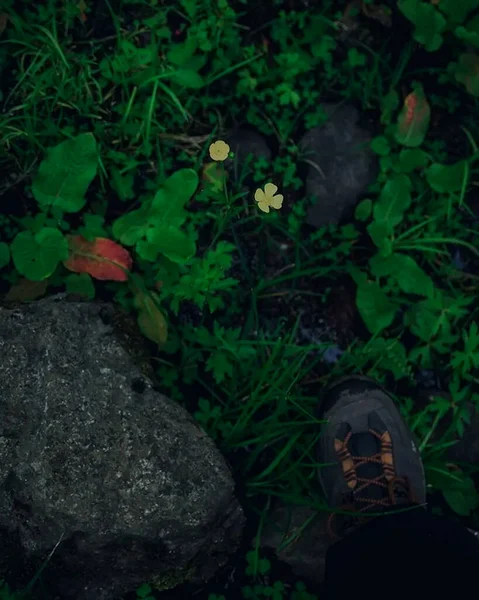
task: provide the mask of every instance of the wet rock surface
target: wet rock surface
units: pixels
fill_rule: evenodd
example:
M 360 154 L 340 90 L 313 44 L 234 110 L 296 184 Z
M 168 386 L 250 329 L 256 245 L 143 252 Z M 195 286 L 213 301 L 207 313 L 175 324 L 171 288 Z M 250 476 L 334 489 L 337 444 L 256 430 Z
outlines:
M 355 206 L 370 184 L 374 182 L 377 174 L 377 160 L 368 145 L 372 135 L 358 125 L 360 114 L 354 106 L 324 104 L 324 110 L 330 116 L 326 123 L 312 129 L 305 134 L 298 144 L 304 159 L 309 165 L 306 182 L 306 195 L 315 197 L 315 204 L 309 209 L 307 222 L 313 226 L 320 227 L 331 224 L 337 224 L 343 219 L 351 215 Z
M 233 160 L 224 162 L 225 167 L 232 177 L 235 182 L 242 182 L 243 186 L 243 191 L 251 192 L 256 187 L 252 175 L 255 161 L 261 158 L 269 162 L 272 158 L 272 152 L 264 136 L 258 132 L 253 130 L 237 127 L 228 133 L 226 139 L 231 150 L 235 155 Z
M 241 128 L 235 128 L 228 134 L 227 139 L 229 145 L 231 149 L 235 154 L 236 160 L 241 167 L 246 161 L 249 154 L 252 154 L 254 158 L 263 158 L 268 161 L 272 158 L 272 153 L 264 136 L 254 130 Z
M 168 588 L 183 580 L 198 582 L 208 580 L 238 547 L 244 523 L 243 511 L 234 495 L 234 484 L 229 468 L 213 442 L 182 407 L 153 389 L 150 380 L 135 366 L 127 351 L 118 341 L 111 326 L 101 319 L 102 304 L 70 302 L 53 297 L 16 309 L 0 308 L 0 404 L 2 417 L 0 431 L 0 538 L 4 551 L 0 560 L 2 572 L 10 572 L 20 561 L 37 569 L 56 546 L 42 580 L 58 598 L 81 600 L 113 600 L 148 580 Z
M 309 507 L 291 506 L 278 502 L 271 516 L 274 522 L 265 527 L 261 540 L 263 545 L 274 549 L 278 558 L 292 567 L 293 571 L 298 577 L 308 579 L 317 584 L 323 583 L 325 573 L 326 553 L 331 543 L 326 530 L 328 515 L 323 512 L 315 511 Z M 292 543 L 283 549 L 279 548 L 288 539 L 292 539 Z M 306 527 L 302 533 L 302 526 Z

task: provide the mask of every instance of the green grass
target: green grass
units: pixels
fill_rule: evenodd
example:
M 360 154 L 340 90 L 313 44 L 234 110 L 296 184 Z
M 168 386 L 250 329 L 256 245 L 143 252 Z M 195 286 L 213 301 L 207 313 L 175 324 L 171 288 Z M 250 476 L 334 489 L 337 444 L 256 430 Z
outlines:
M 243 598 L 312 599 L 304 584 L 274 581 L 260 547 L 260 533 L 276 501 L 324 512 L 327 508 L 318 486 L 314 449 L 321 431 L 313 412 L 322 388 L 334 378 L 355 373 L 369 376 L 388 386 L 418 439 L 432 492 L 442 492 L 453 516 L 479 528 L 479 495 L 473 483 L 477 468 L 463 463 L 452 470 L 446 452 L 462 436 L 479 404 L 478 276 L 478 217 L 474 204 L 477 170 L 478 110 L 474 74 L 459 70 L 464 43 L 450 32 L 438 50 L 425 52 L 412 24 L 395 9 L 401 35 L 375 27 L 352 29 L 343 43 L 337 37 L 344 28 L 341 2 L 324 1 L 318 9 L 292 10 L 286 1 L 276 0 L 268 9 L 248 0 L 117 1 L 92 3 L 82 9 L 74 2 L 47 0 L 40 5 L 4 1 L 8 21 L 0 37 L 0 180 L 0 290 L 2 297 L 25 301 L 66 288 L 87 298 L 109 298 L 140 318 L 146 306 L 138 301 L 139 289 L 152 299 L 142 331 L 153 342 L 151 359 L 166 394 L 189 410 L 229 461 L 256 530 L 244 568 L 253 581 L 243 589 Z M 305 164 L 321 173 L 321 165 L 296 146 L 303 132 L 326 122 L 325 102 L 349 102 L 358 107 L 374 138 L 371 145 L 379 164 L 378 175 L 349 221 L 315 230 L 305 223 L 310 204 L 300 175 Z M 127 281 L 101 281 L 87 274 L 73 275 L 63 264 L 66 257 L 59 252 L 51 269 L 34 272 L 36 283 L 27 288 L 20 254 L 34 242 L 18 242 L 21 231 L 43 236 L 47 227 L 65 236 L 107 237 L 130 250 L 136 272 Z M 79 190 L 79 176 L 90 168 L 94 174 L 70 210 L 60 190 L 50 204 L 40 201 L 38 172 L 50 149 L 85 132 L 95 135 L 96 158 L 70 158 L 71 185 Z M 216 140 L 228 141 L 228 131 L 238 122 L 263 134 L 273 149 L 272 160 L 254 159 L 241 166 L 234 155 L 212 168 L 208 148 Z M 139 222 L 150 217 L 174 230 L 170 247 L 141 244 L 116 234 L 120 217 L 139 210 Z M 414 125 L 414 154 L 403 142 L 401 105 L 419 78 L 433 118 Z M 425 404 L 416 399 L 417 379 L 423 370 L 434 371 L 449 398 L 434 397 Z M 285 197 L 282 209 L 265 214 L 256 207 L 254 191 L 273 181 Z M 166 223 L 164 215 L 147 215 L 146 208 L 163 188 L 183 208 Z M 191 195 L 168 188 L 168 177 L 177 172 L 200 182 Z M 305 311 L 324 321 L 324 330 L 305 342 L 302 320 Z M 338 343 L 344 352 L 333 365 L 324 360 L 324 353 Z M 460 249 L 465 268 L 454 267 L 453 255 Z M 53 185 L 55 174 L 50 166 L 43 190 Z M 145 584 L 137 597 L 155 596 Z M 158 329 L 168 330 L 167 342 L 158 339 Z M 191 255 L 180 255 L 186 244 L 196 249 Z M 285 532 L 285 545 L 295 538 Z

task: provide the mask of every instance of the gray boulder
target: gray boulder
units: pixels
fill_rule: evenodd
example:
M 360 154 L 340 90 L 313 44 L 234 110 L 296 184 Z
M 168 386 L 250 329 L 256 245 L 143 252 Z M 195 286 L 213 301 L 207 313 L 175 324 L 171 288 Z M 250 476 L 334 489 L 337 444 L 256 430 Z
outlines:
M 236 128 L 229 132 L 228 136 L 225 138 L 230 146 L 231 150 L 235 153 L 238 164 L 242 166 L 247 160 L 249 155 L 252 154 L 256 159 L 261 157 L 268 161 L 271 160 L 272 154 L 271 150 L 268 145 L 265 137 L 258 132 L 246 129 Z
M 272 157 L 272 153 L 264 136 L 255 131 L 237 127 L 229 132 L 225 138 L 228 144 L 235 155 L 234 160 L 224 162 L 226 170 L 230 172 L 235 182 L 243 181 L 243 191 L 248 191 L 254 184 L 251 174 L 254 168 L 255 161 L 260 158 L 270 161 Z
M 353 106 L 325 104 L 324 108 L 329 117 L 327 123 L 309 130 L 298 143 L 301 153 L 301 159 L 310 166 L 306 178 L 306 194 L 315 198 L 315 204 L 308 211 L 307 222 L 317 228 L 331 224 L 337 224 L 351 213 L 362 194 L 366 192 L 368 185 L 375 181 L 377 170 L 377 159 L 369 148 L 370 134 L 358 125 L 359 113 Z
M 2 548 L 0 567 L 4 574 L 9 570 L 8 559 L 37 569 L 54 549 L 43 578 L 47 586 L 61 599 L 92 600 L 113 600 L 149 580 L 165 590 L 183 581 L 207 581 L 238 547 L 244 523 L 243 511 L 234 495 L 234 485 L 229 468 L 214 443 L 181 406 L 159 393 L 118 341 L 113 326 L 101 316 L 112 307 L 95 303 L 72 302 L 54 297 L 14 309 L 0 308 L 0 540 Z
M 271 513 L 269 522 L 264 527 L 261 538 L 261 544 L 274 550 L 278 559 L 289 565 L 299 578 L 305 578 L 319 585 L 324 581 L 326 558 L 327 551 L 331 544 L 327 531 L 327 522 L 329 514 L 323 511 L 314 510 L 309 507 L 283 503 L 280 499 L 275 505 Z M 286 540 L 292 542 L 286 545 Z

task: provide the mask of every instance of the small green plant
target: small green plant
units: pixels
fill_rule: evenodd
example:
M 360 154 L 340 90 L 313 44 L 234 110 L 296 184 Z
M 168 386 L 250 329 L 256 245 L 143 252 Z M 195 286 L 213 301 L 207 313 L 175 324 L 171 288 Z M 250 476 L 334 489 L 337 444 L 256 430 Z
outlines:
M 464 52 L 457 57 L 457 61 L 450 61 L 448 68 L 451 77 L 465 86 L 469 93 L 475 96 L 479 95 L 479 81 L 477 71 L 479 57 L 475 51 L 479 48 L 479 17 L 473 13 L 479 6 L 477 0 L 465 0 L 459 4 L 448 0 L 433 3 L 422 0 L 398 0 L 398 8 L 403 14 L 414 26 L 413 39 L 424 46 L 427 51 L 434 52 L 440 49 L 448 38 L 453 36 L 462 42 Z
M 19 600 L 20 596 L 16 593 L 12 591 L 8 585 L 4 580 L 0 580 L 0 599 L 3 600 Z
M 142 584 L 141 586 L 137 588 L 136 593 L 137 599 L 140 600 L 154 600 L 154 596 L 152 595 L 153 591 L 150 585 L 148 584 Z
M 479 335 L 477 323 L 474 321 L 470 326 L 469 331 L 463 332 L 464 347 L 463 351 L 458 350 L 452 355 L 451 367 L 460 370 L 462 377 L 465 377 L 475 369 L 479 368 Z
M 460 238 L 443 231 L 451 228 L 454 212 L 462 207 L 470 180 L 471 166 L 477 159 L 477 152 L 452 164 L 440 164 L 425 148 L 431 111 L 422 87 L 414 83 L 414 91 L 407 96 L 395 124 L 392 112 L 385 118 L 385 133 L 372 141 L 372 149 L 381 159 L 376 198 L 363 200 L 356 209 L 355 218 L 364 224 L 377 252 L 369 257 L 367 271 L 351 266 L 350 272 L 357 285 L 356 301 L 359 312 L 367 328 L 375 336 L 367 345 L 357 344 L 353 354 L 346 361 L 363 371 L 367 366 L 374 377 L 381 378 L 381 371 L 389 371 L 395 379 L 410 378 L 416 368 L 431 368 L 439 362 L 449 375 L 451 400 L 438 397 L 413 419 L 414 407 L 406 401 L 404 411 L 413 429 L 423 440 L 420 446 L 427 462 L 434 432 L 446 418 L 451 422 L 443 438 L 442 452 L 463 433 L 472 416 L 470 403 L 477 405 L 477 396 L 470 387 L 470 374 L 477 366 L 477 326 L 474 320 L 460 336 L 461 327 L 470 320 L 473 298 L 457 290 L 443 289 L 441 279 L 431 265 L 436 258 L 449 256 L 447 248 L 452 243 L 478 255 L 476 248 L 470 243 Z M 469 480 L 460 484 L 450 476 L 443 479 L 433 478 L 454 510 L 462 514 L 460 490 L 469 490 L 465 506 L 475 507 L 476 492 L 472 492 Z M 402 341 L 406 329 L 416 337 L 416 345 L 408 351 Z M 424 219 L 419 203 L 424 206 L 429 216 Z M 457 347 L 462 338 L 464 348 Z

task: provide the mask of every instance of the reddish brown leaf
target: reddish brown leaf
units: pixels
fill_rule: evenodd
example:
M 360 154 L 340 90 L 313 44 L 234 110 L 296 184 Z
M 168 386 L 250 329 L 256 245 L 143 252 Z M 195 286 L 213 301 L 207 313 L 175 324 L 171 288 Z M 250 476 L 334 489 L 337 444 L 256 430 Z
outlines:
M 80 0 L 80 1 L 77 6 L 77 7 L 80 11 L 80 20 L 84 23 L 86 22 L 87 18 L 85 12 L 87 9 L 87 5 L 85 1 L 84 0 Z
M 0 36 L 3 33 L 7 25 L 9 17 L 8 16 L 6 13 L 1 13 L 0 16 Z
M 31 281 L 25 278 L 22 278 L 15 284 L 11 286 L 5 297 L 5 301 L 10 302 L 25 302 L 32 301 L 44 295 L 47 289 L 49 281 L 46 279 L 39 281 Z
M 213 191 L 219 191 L 223 190 L 228 176 L 227 172 L 223 168 L 219 163 L 215 162 L 210 162 L 205 164 L 203 168 L 202 175 L 202 179 L 204 183 L 204 187 Z
M 469 93 L 477 97 L 479 96 L 479 56 L 471 53 L 464 53 L 459 58 L 456 69 L 455 76 L 456 80 L 464 84 Z
M 399 116 L 395 134 L 396 140 L 401 144 L 410 147 L 417 147 L 423 142 L 429 126 L 431 114 L 431 110 L 422 88 L 423 87 L 416 83 L 414 91 L 405 98 L 403 108 Z
M 124 281 L 128 280 L 128 274 L 124 270 L 130 271 L 132 264 L 132 258 L 127 250 L 115 242 L 106 238 L 96 238 L 91 242 L 79 235 L 74 236 L 68 236 L 70 251 L 70 257 L 63 264 L 70 270 L 77 273 L 87 273 L 99 280 Z
M 164 316 L 158 307 L 159 303 L 159 295 L 152 291 L 146 294 L 139 289 L 134 298 L 134 303 L 139 312 L 137 322 L 143 334 L 149 339 L 155 342 L 159 345 L 165 344 L 168 337 L 168 327 Z

